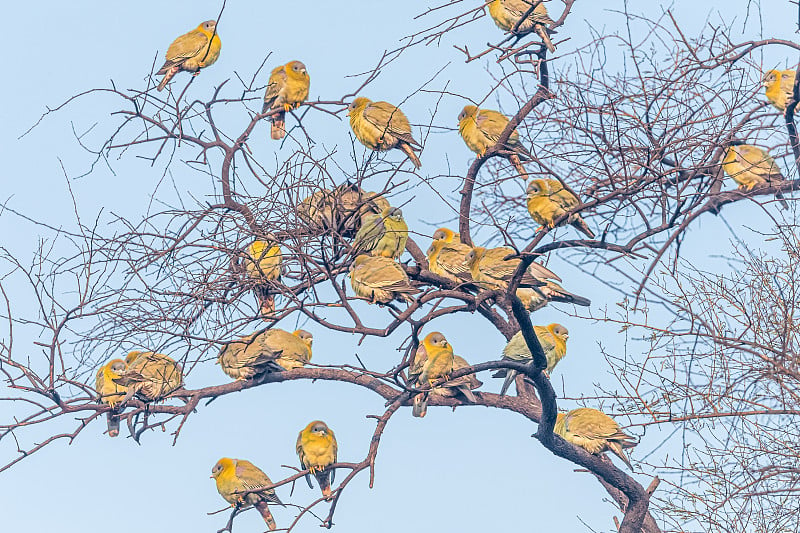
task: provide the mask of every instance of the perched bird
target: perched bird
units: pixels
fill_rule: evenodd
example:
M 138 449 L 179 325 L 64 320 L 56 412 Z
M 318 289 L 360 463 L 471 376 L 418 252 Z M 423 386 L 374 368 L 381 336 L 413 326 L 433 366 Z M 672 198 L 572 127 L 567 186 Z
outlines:
M 458 124 L 459 132 L 467 146 L 482 158 L 488 149 L 495 146 L 502 133 L 510 121 L 506 116 L 494 110 L 480 109 L 473 105 L 466 105 L 458 116 Z M 527 173 L 522 165 L 522 161 L 528 161 L 532 157 L 529 151 L 521 144 L 518 131 L 514 129 L 507 140 L 499 149 L 509 153 L 504 154 L 515 167 L 520 176 L 527 179 Z
M 745 144 L 740 141 L 733 141 L 728 148 L 722 163 L 722 168 L 738 185 L 740 190 L 751 191 L 754 187 L 764 184 L 784 181 L 785 179 L 774 160 L 767 151 L 756 146 Z M 789 208 L 787 204 L 780 193 L 775 196 L 780 199 L 783 208 Z
M 544 285 L 538 287 L 517 289 L 516 294 L 525 308 L 530 312 L 536 311 L 546 306 L 549 302 L 566 303 L 587 307 L 591 305 L 591 301 L 587 298 L 568 292 L 556 282 L 546 280 Z
M 259 512 L 270 530 L 275 530 L 277 526 L 269 509 L 268 503 L 283 505 L 273 489 L 257 490 L 263 487 L 270 487 L 273 483 L 264 472 L 247 460 L 222 458 L 213 466 L 211 477 L 215 479 L 218 492 L 233 507 L 238 508 L 253 505 Z
M 545 326 L 534 326 L 534 331 L 541 345 L 547 361 L 547 366 L 544 371 L 548 377 L 560 360 L 566 356 L 566 345 L 569 335 L 568 330 L 560 324 L 554 323 Z M 532 354 L 527 345 L 521 331 L 514 335 L 503 350 L 503 359 L 524 363 L 530 363 L 533 358 Z M 505 395 L 509 387 L 514 381 L 517 372 L 509 369 L 501 369 L 492 376 L 495 377 L 505 377 L 500 394 Z
M 248 277 L 255 282 L 254 291 L 259 302 L 260 311 L 261 315 L 269 315 L 275 311 L 275 304 L 274 295 L 270 290 L 270 282 L 280 282 L 282 271 L 282 253 L 279 245 L 273 242 L 264 240 L 256 240 L 247 247 L 244 264 Z
M 554 23 L 549 16 L 544 3 L 539 3 L 519 25 L 515 31 L 515 27 L 523 16 L 531 10 L 534 0 L 493 0 L 489 5 L 489 13 L 497 26 L 506 31 L 521 35 L 527 34 L 533 31 L 539 35 L 550 52 L 554 52 L 555 48 L 549 36 L 553 32 L 545 27 Z
M 304 64 L 299 61 L 291 61 L 285 65 L 279 66 L 272 70 L 265 93 L 262 114 L 274 109 L 282 109 L 272 116 L 271 137 L 276 140 L 281 139 L 285 136 L 285 113 L 293 109 L 297 109 L 308 97 L 310 85 L 310 77 Z
M 156 75 L 164 75 L 156 90 L 161 91 L 177 72 L 184 71 L 198 73 L 201 68 L 207 67 L 214 63 L 220 55 L 221 43 L 219 36 L 216 32 L 216 21 L 210 20 L 202 23 L 195 29 L 175 39 L 166 51 L 166 61 Z
M 285 370 L 291 370 L 295 368 L 299 368 L 310 362 L 312 355 L 313 334 L 305 330 L 299 329 L 291 333 L 277 328 L 272 328 L 263 333 L 265 345 L 271 350 L 278 355 L 276 362 L 279 366 Z
M 522 259 L 516 258 L 507 259 L 505 258 L 516 253 L 513 249 L 506 247 L 500 247 L 489 249 L 482 247 L 474 247 L 465 257 L 465 263 L 469 268 L 474 282 L 488 289 L 507 289 L 508 284 Z M 542 265 L 532 262 L 523 275 L 520 283 L 521 287 L 533 287 L 545 285 L 547 279 L 562 280 L 558 276 Z
M 471 247 L 458 243 L 448 243 L 443 240 L 434 240 L 426 253 L 429 265 L 429 270 L 433 273 L 446 278 L 457 283 L 470 280 L 470 273 L 469 268 L 465 266 L 464 261 L 467 254 L 471 251 Z
M 464 264 L 465 257 L 473 248 L 460 242 L 460 235 L 447 228 L 438 228 L 433 235 L 433 241 L 427 252 L 429 270 L 433 273 L 458 283 L 471 280 L 469 268 Z
M 152 352 L 141 352 L 117 378 L 112 379 L 113 382 L 128 388 L 122 403 L 126 402 L 135 395 L 144 401 L 156 401 L 164 399 L 182 386 L 183 379 L 181 366 L 168 356 Z
M 332 190 L 322 189 L 316 191 L 309 197 L 300 202 L 297 208 L 298 217 L 316 231 L 332 230 L 345 237 L 352 237 L 363 224 L 364 218 L 370 214 L 379 214 L 390 206 L 387 200 L 377 193 L 363 190 L 355 184 L 346 183 L 336 187 Z
M 408 227 L 403 217 L 401 209 L 394 207 L 388 207 L 379 214 L 367 214 L 362 220 L 362 225 L 355 237 L 352 246 L 355 255 L 366 253 L 383 257 L 398 258 L 403 254 L 408 238 Z
M 386 304 L 395 299 L 409 303 L 414 302 L 411 296 L 422 291 L 412 286 L 407 274 L 397 262 L 390 258 L 377 256 L 359 255 L 355 259 L 350 268 L 351 285 L 356 295 L 368 299 L 372 303 L 379 303 Z
M 455 358 L 452 347 L 441 332 L 431 332 L 425 337 L 415 353 L 415 359 L 409 369 L 409 376 L 413 378 L 420 387 L 433 387 L 434 383 L 443 378 L 448 377 L 453 370 Z M 424 417 L 427 410 L 428 391 L 416 394 L 413 400 L 412 415 L 416 417 Z M 474 395 L 467 388 L 470 401 L 476 402 Z
M 534 179 L 527 185 L 527 208 L 530 215 L 536 222 L 551 229 L 555 227 L 555 220 L 571 211 L 580 205 L 581 201 L 556 179 Z M 570 224 L 593 240 L 595 235 L 578 213 L 574 213 L 562 221 L 559 225 Z
M 225 374 L 237 380 L 247 380 L 262 374 L 284 370 L 276 361 L 281 354 L 272 349 L 267 342 L 268 332 L 278 330 L 266 330 L 238 338 L 225 344 L 218 355 L 217 362 Z
M 112 381 L 120 377 L 127 367 L 126 362 L 121 359 L 114 359 L 99 368 L 96 374 L 95 389 L 99 396 L 98 401 L 108 405 L 112 409 L 106 413 L 108 429 L 108 435 L 115 438 L 119 433 L 119 427 L 120 423 L 119 419 L 116 415 L 115 408 L 124 398 L 127 388 Z
M 373 102 L 366 98 L 358 97 L 349 105 L 348 112 L 351 128 L 357 139 L 369 149 L 381 151 L 397 148 L 401 150 L 409 157 L 416 168 L 421 168 L 421 163 L 413 149 L 414 146 L 422 148 L 420 144 L 413 138 L 409 121 L 400 109 L 389 103 L 382 101 Z
M 558 413 L 554 429 L 554 433 L 559 435 L 572 444 L 583 448 L 590 453 L 598 455 L 608 449 L 616 455 L 633 471 L 632 465 L 624 452 L 624 448 L 630 448 L 637 445 L 635 438 L 624 433 L 616 422 L 609 416 L 596 409 L 588 408 L 578 408 L 565 413 Z
M 793 91 L 796 74 L 795 70 L 772 70 L 768 71 L 762 82 L 765 88 L 765 95 L 773 106 L 784 113 L 789 101 L 793 96 Z
M 310 423 L 299 433 L 296 443 L 296 450 L 302 468 L 307 469 L 316 478 L 324 497 L 329 500 L 331 494 L 331 484 L 334 480 L 335 469 L 328 468 L 337 461 L 338 444 L 333 432 L 324 422 L 316 420 Z M 310 477 L 306 475 L 306 480 L 310 488 L 313 488 Z

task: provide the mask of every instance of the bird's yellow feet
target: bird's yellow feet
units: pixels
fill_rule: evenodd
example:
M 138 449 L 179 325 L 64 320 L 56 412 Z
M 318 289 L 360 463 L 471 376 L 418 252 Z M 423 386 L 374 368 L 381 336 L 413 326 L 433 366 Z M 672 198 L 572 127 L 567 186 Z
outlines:
M 284 103 L 283 106 L 284 111 L 287 112 L 291 111 L 293 108 L 292 104 L 288 104 Z

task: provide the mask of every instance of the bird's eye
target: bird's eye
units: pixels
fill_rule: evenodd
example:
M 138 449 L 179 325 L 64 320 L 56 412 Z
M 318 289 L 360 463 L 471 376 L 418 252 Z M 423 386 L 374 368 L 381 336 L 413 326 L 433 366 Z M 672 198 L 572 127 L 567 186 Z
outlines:
M 464 119 L 466 115 L 465 112 L 462 111 L 458 116 L 458 120 L 460 121 Z

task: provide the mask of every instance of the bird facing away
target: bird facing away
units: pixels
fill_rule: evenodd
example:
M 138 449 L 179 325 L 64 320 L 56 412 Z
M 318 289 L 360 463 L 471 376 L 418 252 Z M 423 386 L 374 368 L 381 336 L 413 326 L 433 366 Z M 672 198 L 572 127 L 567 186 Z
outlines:
M 247 247 L 244 263 L 248 277 L 255 282 L 254 291 L 259 303 L 259 310 L 262 315 L 269 315 L 275 311 L 275 296 L 270 289 L 270 282 L 280 282 L 282 271 L 282 253 L 279 245 L 273 242 L 265 240 L 256 240 Z
M 795 70 L 769 70 L 765 76 L 762 83 L 765 88 L 765 95 L 773 106 L 784 113 L 789 101 L 793 96 L 793 90 L 796 74 Z
M 422 291 L 412 286 L 408 276 L 399 263 L 390 258 L 377 256 L 359 255 L 355 259 L 350 268 L 351 285 L 356 295 L 369 300 L 372 303 L 386 304 L 395 299 L 409 303 L 413 302 L 411 295 L 416 294 Z
M 590 453 L 598 455 L 608 450 L 616 455 L 632 470 L 632 466 L 623 449 L 634 447 L 639 443 L 633 437 L 624 433 L 616 422 L 609 416 L 596 409 L 588 408 L 578 408 L 565 413 L 558 413 L 555 425 L 554 432 L 569 442 L 584 449 Z
M 266 113 L 271 110 L 281 109 L 272 116 L 271 137 L 276 140 L 282 139 L 285 135 L 285 113 L 293 109 L 297 109 L 308 97 L 310 85 L 310 78 L 305 65 L 299 61 L 292 61 L 284 65 L 277 67 L 272 71 L 265 92 L 262 113 Z
M 315 476 L 324 497 L 330 500 L 331 492 L 331 484 L 334 480 L 335 469 L 328 468 L 337 461 L 338 446 L 334 433 L 324 422 L 318 420 L 310 423 L 299 433 L 296 443 L 296 450 L 302 468 L 309 470 L 310 474 Z M 305 476 L 309 487 L 313 488 L 309 474 Z
M 332 190 L 322 189 L 316 191 L 309 197 L 300 202 L 297 208 L 298 217 L 316 232 L 330 230 L 338 233 L 344 237 L 352 237 L 363 224 L 363 219 L 369 214 L 379 214 L 385 209 L 390 207 L 388 201 L 376 192 L 365 191 L 354 184 L 346 183 L 336 187 Z
M 510 121 L 506 116 L 494 110 L 480 109 L 472 105 L 466 105 L 458 116 L 458 130 L 467 146 L 482 158 L 488 149 L 496 145 L 502 133 Z M 519 174 L 526 180 L 528 176 L 521 161 L 528 161 L 532 157 L 529 151 L 521 144 L 518 132 L 515 128 L 511 133 L 507 141 L 497 148 L 509 153 L 503 154 L 513 165 Z
M 555 220 L 565 215 L 580 205 L 581 201 L 556 179 L 533 179 L 528 185 L 526 190 L 527 196 L 527 209 L 532 219 L 541 225 L 551 229 L 555 227 Z M 592 239 L 596 236 L 578 213 L 574 213 L 559 223 L 559 227 L 565 224 L 571 225 Z
M 273 489 L 257 490 L 263 487 L 270 487 L 273 483 L 264 472 L 247 460 L 227 458 L 221 458 L 212 469 L 211 478 L 215 479 L 218 492 L 233 507 L 244 507 L 252 504 L 259 512 L 270 530 L 275 530 L 277 526 L 269 509 L 268 503 L 283 505 Z
M 291 333 L 277 328 L 273 328 L 264 332 L 265 339 L 264 341 L 268 348 L 279 355 L 276 361 L 279 366 L 285 370 L 289 370 L 302 367 L 312 359 L 312 353 L 313 335 L 309 332 L 305 330 L 299 329 Z
M 207 67 L 214 63 L 220 55 L 221 43 L 219 36 L 216 32 L 216 21 L 210 20 L 202 23 L 195 29 L 175 39 L 166 52 L 166 61 L 156 75 L 165 75 L 156 89 L 161 92 L 175 74 L 181 71 L 199 73 L 200 69 Z
M 728 148 L 722 163 L 723 170 L 737 183 L 739 190 L 750 191 L 757 186 L 786 180 L 774 160 L 767 151 L 756 146 L 734 141 Z M 780 193 L 776 193 L 776 197 L 780 200 L 782 206 L 785 210 L 789 206 Z
M 493 0 L 489 5 L 489 13 L 497 26 L 506 31 L 520 35 L 524 35 L 533 31 L 539 35 L 550 52 L 554 52 L 555 48 L 549 36 L 554 31 L 548 30 L 547 26 L 553 24 L 553 20 L 549 16 L 544 3 L 539 3 L 519 25 L 514 32 L 515 27 L 523 16 L 531 10 L 534 0 Z
M 452 347 L 441 332 L 431 332 L 425 337 L 415 353 L 415 358 L 409 370 L 409 376 L 414 378 L 418 386 L 432 388 L 434 383 L 443 378 L 447 378 L 453 370 L 455 358 Z M 417 393 L 413 399 L 412 415 L 416 417 L 424 417 L 427 411 L 427 403 L 429 391 Z M 475 401 L 474 395 L 470 393 L 471 401 Z
M 363 97 L 357 97 L 348 108 L 348 112 L 351 128 L 357 139 L 368 148 L 379 151 L 383 151 L 398 148 L 408 156 L 416 168 L 421 168 L 421 163 L 412 147 L 422 147 L 412 136 L 410 124 L 405 114 L 398 108 L 393 105 L 383 101 L 373 102 Z
M 268 330 L 241 337 L 225 344 L 218 355 L 217 362 L 225 374 L 237 380 L 247 380 L 272 371 L 279 371 L 283 370 L 276 361 L 281 353 L 273 350 L 267 343 L 267 333 L 274 330 Z
M 508 288 L 508 284 L 521 261 L 519 258 L 505 258 L 516 253 L 513 249 L 506 247 L 500 247 L 489 249 L 482 247 L 474 247 L 465 257 L 465 264 L 469 267 L 472 278 L 478 285 L 491 290 Z M 532 262 L 523 275 L 520 283 L 521 287 L 533 287 L 545 285 L 547 279 L 561 280 L 558 276 L 542 265 Z
M 119 428 L 120 422 L 115 412 L 115 408 L 123 399 L 127 391 L 127 388 L 114 382 L 127 368 L 127 363 L 121 359 L 114 359 L 99 368 L 96 374 L 95 389 L 99 396 L 98 401 L 108 405 L 112 410 L 106 413 L 108 430 L 109 437 L 116 437 L 119 433 Z
M 408 237 L 408 227 L 403 217 L 401 209 L 394 207 L 388 207 L 379 214 L 368 214 L 362 220 L 362 225 L 355 237 L 352 245 L 355 255 L 366 253 L 373 255 L 398 259 L 404 253 Z
M 547 366 L 544 371 L 548 377 L 560 360 L 566 356 L 566 344 L 569 337 L 568 330 L 562 325 L 554 323 L 545 326 L 534 326 L 534 331 L 540 343 L 547 361 Z M 526 343 L 521 331 L 514 335 L 503 350 L 503 359 L 524 363 L 531 363 L 533 356 Z M 492 377 L 505 377 L 500 394 L 505 395 L 508 389 L 513 382 L 517 374 L 516 370 L 506 369 L 500 369 Z
M 183 382 L 182 370 L 181 366 L 168 356 L 152 352 L 141 352 L 113 382 L 124 386 L 128 389 L 122 403 L 126 402 L 135 395 L 145 402 L 162 400 L 181 387 Z

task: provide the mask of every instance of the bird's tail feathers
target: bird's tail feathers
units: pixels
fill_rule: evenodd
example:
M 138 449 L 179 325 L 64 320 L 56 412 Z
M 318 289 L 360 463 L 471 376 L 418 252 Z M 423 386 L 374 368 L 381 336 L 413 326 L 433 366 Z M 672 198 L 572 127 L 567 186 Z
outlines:
M 275 140 L 279 140 L 285 137 L 286 133 L 285 128 L 285 112 L 280 112 L 273 116 L 272 120 L 271 129 L 271 138 Z
M 415 396 L 413 400 L 412 415 L 415 417 L 422 418 L 426 415 L 427 409 L 427 393 L 420 393 Z
M 268 506 L 267 502 L 263 501 L 258 501 L 254 506 L 259 512 L 263 518 L 268 527 L 270 531 L 277 529 L 277 526 L 271 513 Z
M 398 145 L 398 146 L 409 158 L 417 169 L 421 168 L 421 162 L 420 160 L 409 144 L 402 140 Z
M 157 88 L 158 91 L 162 91 L 166 86 L 167 84 L 172 78 L 179 70 L 179 66 L 172 66 L 164 71 L 163 67 L 158 73 L 162 73 L 163 70 L 164 76 Z
M 117 414 L 112 411 L 106 412 L 108 429 L 108 434 L 110 437 L 114 437 L 118 436 L 119 432 L 120 424 L 120 420 Z

